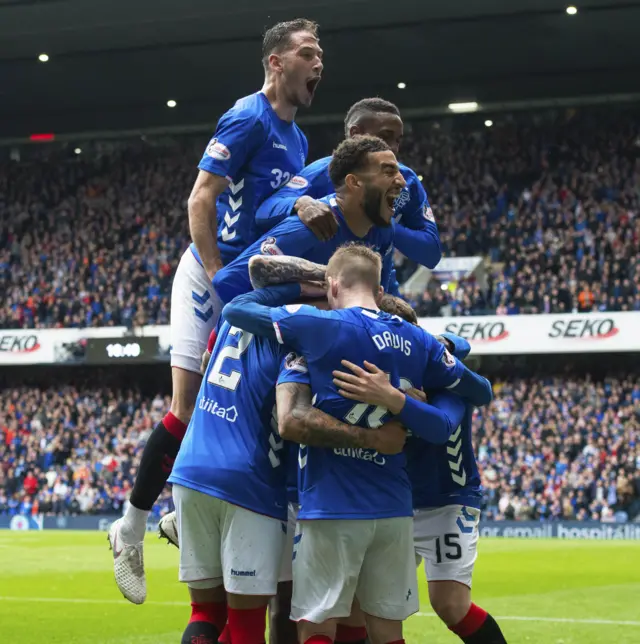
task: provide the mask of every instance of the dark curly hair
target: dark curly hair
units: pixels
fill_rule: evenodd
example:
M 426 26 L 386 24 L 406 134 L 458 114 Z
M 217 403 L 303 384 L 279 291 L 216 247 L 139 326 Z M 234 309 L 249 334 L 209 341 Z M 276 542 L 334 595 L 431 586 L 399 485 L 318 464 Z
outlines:
M 332 183 L 337 188 L 342 186 L 347 175 L 365 169 L 369 163 L 368 154 L 385 151 L 390 151 L 389 147 L 383 140 L 372 136 L 359 135 L 342 141 L 333 153 L 329 168 L 329 172 Z

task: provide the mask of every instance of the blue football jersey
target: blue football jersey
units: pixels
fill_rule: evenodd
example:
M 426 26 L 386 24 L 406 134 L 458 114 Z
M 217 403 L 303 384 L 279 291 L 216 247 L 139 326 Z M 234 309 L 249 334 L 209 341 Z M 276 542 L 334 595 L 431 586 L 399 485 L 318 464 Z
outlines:
M 438 231 L 425 189 L 415 172 L 400 162 L 400 171 L 406 181 L 406 185 L 396 200 L 394 222 L 400 225 L 396 233 L 395 246 L 411 259 L 432 268 L 441 260 L 441 250 Z M 275 193 L 268 197 L 257 210 L 256 219 L 258 226 L 266 230 L 293 213 L 294 204 L 302 195 L 317 199 L 336 191 L 328 174 L 331 157 L 325 157 L 310 164 Z M 424 234 L 420 235 L 412 234 L 408 230 Z
M 347 359 L 359 365 L 367 359 L 389 374 L 392 384 L 404 388 L 421 386 L 428 372 L 430 382 L 437 382 L 442 387 L 451 386 L 459 380 L 464 367 L 447 352 L 437 340 L 420 328 L 388 314 L 360 308 L 330 311 L 320 311 L 310 306 L 290 305 L 271 309 L 271 316 L 278 341 L 287 344 L 306 358 L 315 406 L 338 419 L 363 427 L 378 427 L 389 418 L 387 409 L 349 401 L 339 395 L 333 383 L 332 370 L 341 369 L 341 359 Z M 330 449 L 301 446 L 299 457 L 299 491 L 301 507 L 299 519 L 372 519 L 412 515 L 412 493 L 407 473 L 405 454 L 383 455 L 368 449 Z
M 207 172 L 225 177 L 231 182 L 217 200 L 217 239 L 223 263 L 228 264 L 259 236 L 255 222 L 255 212 L 260 203 L 299 172 L 304 166 L 308 150 L 307 140 L 297 124 L 280 119 L 262 91 L 240 99 L 219 120 L 214 136 L 209 143 L 198 168 Z M 199 259 L 195 246 L 191 245 L 195 255 Z
M 332 239 L 324 242 L 318 240 L 312 231 L 296 217 L 287 218 L 251 245 L 233 262 L 219 271 L 214 277 L 213 284 L 222 302 L 227 303 L 237 296 L 249 292 L 252 288 L 249 276 L 248 264 L 251 257 L 258 254 L 271 255 L 289 255 L 303 258 L 321 264 L 326 264 L 337 248 L 348 242 L 360 242 L 369 245 L 383 256 L 382 285 L 387 291 L 393 266 L 393 244 L 395 232 L 394 224 L 388 227 L 372 227 L 365 237 L 356 237 L 349 228 L 339 208 L 334 195 L 329 195 L 320 200 L 330 205 L 338 220 L 338 230 Z
M 429 403 L 447 413 L 457 427 L 445 445 L 434 445 L 414 436 L 409 436 L 405 451 L 407 455 L 407 469 L 413 492 L 413 508 L 434 508 L 454 504 L 480 508 L 482 497 L 481 481 L 473 449 L 472 438 L 472 417 L 474 407 L 453 393 L 440 391 L 429 394 Z
M 288 451 L 278 433 L 275 412 L 275 382 L 308 382 L 308 376 L 291 367 L 297 357 L 278 342 L 258 337 L 225 323 L 220 328 L 219 335 L 200 389 L 193 414 L 173 468 L 169 481 L 221 499 L 252 511 L 285 521 L 287 517 L 287 497 L 286 484 Z

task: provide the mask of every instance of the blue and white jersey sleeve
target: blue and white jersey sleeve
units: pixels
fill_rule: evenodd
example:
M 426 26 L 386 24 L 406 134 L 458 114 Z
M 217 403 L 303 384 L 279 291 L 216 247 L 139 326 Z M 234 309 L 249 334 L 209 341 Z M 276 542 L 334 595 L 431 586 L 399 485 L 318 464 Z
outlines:
M 264 230 L 270 229 L 285 218 L 293 214 L 296 201 L 303 196 L 308 196 L 314 199 L 319 199 L 334 192 L 328 169 L 331 157 L 325 157 L 314 162 L 306 167 L 286 184 L 262 203 L 256 213 L 256 224 Z
M 491 383 L 485 378 L 470 370 L 457 358 L 451 355 L 447 349 L 430 334 L 422 330 L 426 341 L 427 355 L 427 365 L 423 379 L 423 390 L 438 389 L 447 389 L 466 399 L 471 404 L 480 407 L 490 403 L 493 398 Z
M 431 335 L 423 330 L 423 336 L 425 344 L 427 363 L 422 384 L 424 390 L 433 389 L 454 388 L 460 381 L 465 370 L 464 365 L 447 350 L 444 346 Z
M 425 189 L 415 172 L 402 164 L 401 170 L 407 185 L 396 202 L 395 211 L 395 220 L 398 225 L 395 238 L 396 247 L 406 256 L 413 261 L 430 268 L 434 268 L 441 259 L 442 253 L 438 231 Z
M 217 272 L 213 280 L 213 285 L 222 302 L 226 304 L 237 296 L 248 292 L 252 290 L 248 267 L 250 258 L 255 255 L 289 255 L 303 258 L 319 243 L 312 231 L 308 228 L 297 218 L 291 218 L 283 222 L 273 230 L 264 235 L 241 253 L 237 258 Z
M 198 168 L 207 172 L 224 177 L 233 182 L 237 177 L 238 172 L 263 144 L 265 140 L 265 132 L 260 113 L 246 107 L 240 108 L 235 106 L 223 115 L 219 121 L 214 135 L 207 147 Z
M 307 364 L 305 358 L 301 355 L 291 350 L 285 357 L 282 362 L 278 379 L 276 385 L 291 383 L 306 385 L 310 386 L 310 379 Z
M 294 304 L 271 309 L 271 317 L 276 337 L 279 343 L 290 346 L 300 353 L 304 352 L 306 360 L 318 359 L 327 353 L 331 345 L 331 338 L 335 338 L 338 332 L 339 321 L 332 311 L 321 311 L 312 306 Z

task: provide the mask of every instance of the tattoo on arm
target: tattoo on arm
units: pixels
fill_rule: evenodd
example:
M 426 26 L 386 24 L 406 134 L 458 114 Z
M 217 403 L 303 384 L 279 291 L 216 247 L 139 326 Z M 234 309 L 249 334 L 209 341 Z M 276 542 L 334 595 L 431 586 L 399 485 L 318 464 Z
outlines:
M 306 281 L 324 281 L 327 267 L 301 258 L 290 256 L 274 256 L 254 255 L 249 262 L 249 274 L 252 285 L 256 289 L 279 284 Z
M 277 386 L 276 390 L 278 417 L 278 421 L 283 438 L 299 443 L 315 447 L 338 448 L 357 448 L 366 447 L 366 430 L 357 426 L 344 423 L 329 415 L 315 408 L 311 403 L 311 391 L 309 386 L 297 383 L 284 383 Z

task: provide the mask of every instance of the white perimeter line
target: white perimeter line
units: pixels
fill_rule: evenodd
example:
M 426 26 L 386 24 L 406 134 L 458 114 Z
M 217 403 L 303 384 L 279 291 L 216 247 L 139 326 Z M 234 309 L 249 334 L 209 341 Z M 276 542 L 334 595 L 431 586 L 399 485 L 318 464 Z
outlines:
M 614 625 L 636 626 L 640 626 L 640 621 L 629 621 L 617 620 L 595 619 L 564 618 L 544 617 L 519 616 L 494 616 L 494 619 L 499 620 L 542 622 L 562 623 Z M 435 613 L 424 613 L 420 612 L 415 615 L 422 617 L 436 617 Z
M 517 616 L 495 616 L 496 620 L 562 623 L 605 625 L 640 626 L 640 621 L 611 620 L 599 619 L 560 618 L 548 617 Z M 0 602 L 8 601 L 40 603 L 59 603 L 82 604 L 118 604 L 124 606 L 130 605 L 123 599 L 64 598 L 45 597 L 47 598 L 29 597 L 14 597 L 0 596 Z M 167 606 L 179 606 L 184 607 L 188 605 L 188 601 L 147 601 L 144 603 L 148 605 Z M 417 612 L 415 616 L 422 617 L 437 617 L 434 613 Z

